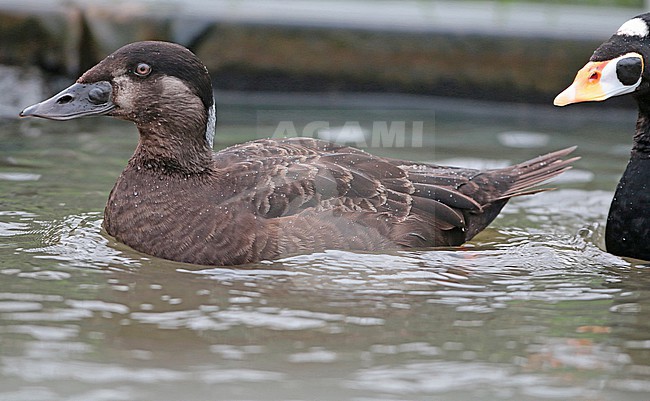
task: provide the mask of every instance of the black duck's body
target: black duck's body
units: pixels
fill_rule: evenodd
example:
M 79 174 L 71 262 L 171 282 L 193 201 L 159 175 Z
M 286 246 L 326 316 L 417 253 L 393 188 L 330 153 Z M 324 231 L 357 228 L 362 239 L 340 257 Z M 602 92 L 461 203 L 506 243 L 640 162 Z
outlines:
M 559 106 L 586 101 L 601 101 L 618 95 L 631 94 L 637 102 L 639 111 L 630 159 L 616 190 L 608 215 L 605 235 L 606 249 L 615 255 L 650 260 L 650 12 L 635 17 L 624 23 L 611 38 L 596 49 L 589 61 L 578 73 L 572 85 L 557 96 L 554 103 Z
M 606 249 L 610 252 L 617 255 L 632 255 L 639 259 L 650 260 L 650 248 L 646 245 L 650 239 L 650 173 L 650 154 L 640 154 L 633 154 L 617 187 L 608 215 L 606 229 Z
M 650 260 L 650 121 L 649 108 L 641 106 L 646 103 L 643 99 L 639 99 L 640 108 L 639 112 L 631 157 L 623 175 L 619 182 L 608 214 L 605 239 L 607 250 L 613 254 L 632 256 L 639 259 Z

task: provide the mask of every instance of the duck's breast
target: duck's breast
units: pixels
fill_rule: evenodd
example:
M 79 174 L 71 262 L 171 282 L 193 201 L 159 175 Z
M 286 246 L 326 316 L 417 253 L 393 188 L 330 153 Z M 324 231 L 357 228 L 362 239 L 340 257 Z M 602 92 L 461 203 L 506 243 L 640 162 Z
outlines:
M 161 174 L 143 169 L 127 169 L 122 173 L 111 192 L 105 211 L 104 226 L 107 232 L 118 240 L 141 252 L 162 258 L 189 263 L 218 265 L 249 262 L 250 252 L 256 237 L 264 234 L 264 222 L 256 218 L 249 210 L 245 202 L 229 202 L 229 193 L 208 177 L 183 177 Z

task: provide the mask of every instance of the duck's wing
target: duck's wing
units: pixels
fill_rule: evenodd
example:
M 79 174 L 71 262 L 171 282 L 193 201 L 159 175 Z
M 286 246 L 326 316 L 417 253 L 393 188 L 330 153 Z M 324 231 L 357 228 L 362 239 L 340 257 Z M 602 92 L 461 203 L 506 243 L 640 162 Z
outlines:
M 215 155 L 215 164 L 221 172 L 229 176 L 229 183 L 237 193 L 232 195 L 239 200 L 249 199 L 256 214 L 268 218 L 292 215 L 309 208 L 320 210 L 337 209 L 342 212 L 365 211 L 390 213 L 395 218 L 405 217 L 409 213 L 411 201 L 409 196 L 414 190 L 405 172 L 394 165 L 360 150 L 327 142 L 306 138 L 270 139 L 255 141 L 225 149 Z
M 269 219 L 318 213 L 325 217 L 335 215 L 376 230 L 396 244 L 413 247 L 457 245 L 471 238 L 493 220 L 510 197 L 525 193 L 533 186 L 564 171 L 570 161 L 560 160 L 573 149 L 564 150 L 504 169 L 483 171 L 401 161 L 374 156 L 354 148 L 308 138 L 260 140 L 227 148 L 215 156 L 215 165 L 225 174 L 229 175 L 232 196 L 230 202 L 248 205 L 256 215 Z
M 550 188 L 538 188 L 539 185 L 571 168 L 571 164 L 580 157 L 565 158 L 577 148 L 574 146 L 542 155 L 527 161 L 503 168 L 486 170 L 476 170 L 441 166 L 430 164 L 407 162 L 400 160 L 391 159 L 390 162 L 408 172 L 409 178 L 413 181 L 416 188 L 425 188 L 434 187 L 433 191 L 450 191 L 449 199 L 456 201 L 468 199 L 478 204 L 480 208 L 473 208 L 466 205 L 457 205 L 466 222 L 465 231 L 465 241 L 469 240 L 486 227 L 497 215 L 510 198 L 517 196 L 526 195 L 548 190 Z

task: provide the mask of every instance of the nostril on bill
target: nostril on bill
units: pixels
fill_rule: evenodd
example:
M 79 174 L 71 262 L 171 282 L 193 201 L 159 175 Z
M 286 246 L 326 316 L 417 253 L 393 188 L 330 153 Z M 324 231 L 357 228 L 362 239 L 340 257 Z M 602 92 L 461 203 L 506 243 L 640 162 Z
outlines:
M 66 95 L 63 95 L 56 100 L 57 104 L 66 104 L 72 101 L 74 98 L 73 96 L 69 94 L 64 94 Z

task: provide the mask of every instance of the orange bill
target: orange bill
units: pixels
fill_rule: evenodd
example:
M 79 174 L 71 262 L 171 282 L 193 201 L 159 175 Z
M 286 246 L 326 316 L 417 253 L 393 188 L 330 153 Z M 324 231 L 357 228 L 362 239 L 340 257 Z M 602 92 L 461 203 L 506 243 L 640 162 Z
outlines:
M 637 53 L 629 53 L 610 60 L 588 62 L 577 74 L 572 84 L 555 98 L 554 105 L 559 106 L 588 101 L 601 101 L 611 97 L 633 92 L 640 85 L 643 68 L 643 57 Z
M 604 69 L 610 61 L 605 61 L 601 62 L 589 62 L 578 72 L 572 84 L 554 99 L 554 105 L 559 106 L 564 106 L 569 104 L 587 101 L 602 101 L 609 97 L 602 86 L 601 81 Z

